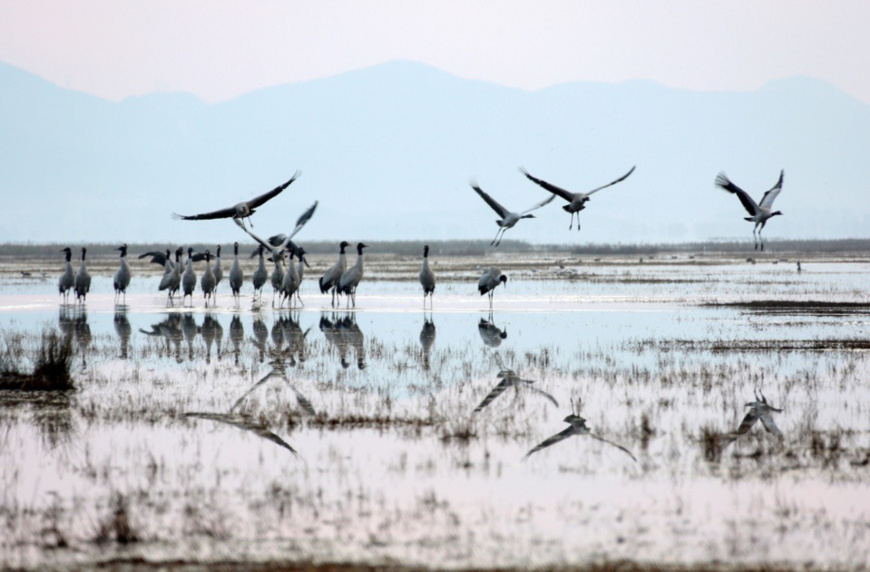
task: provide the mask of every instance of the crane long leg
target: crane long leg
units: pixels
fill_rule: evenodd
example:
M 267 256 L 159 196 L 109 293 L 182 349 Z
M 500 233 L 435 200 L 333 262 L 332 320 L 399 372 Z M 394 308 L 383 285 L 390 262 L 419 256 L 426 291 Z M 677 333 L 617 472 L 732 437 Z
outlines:
M 496 241 L 499 237 L 502 231 L 502 229 L 500 226 L 494 238 L 491 242 L 490 244 L 491 246 L 496 245 L 497 245 Z
M 495 242 L 494 246 L 496 246 L 497 247 L 500 243 L 504 233 L 505 230 L 507 230 L 503 227 L 501 227 L 496 235 L 497 239 Z

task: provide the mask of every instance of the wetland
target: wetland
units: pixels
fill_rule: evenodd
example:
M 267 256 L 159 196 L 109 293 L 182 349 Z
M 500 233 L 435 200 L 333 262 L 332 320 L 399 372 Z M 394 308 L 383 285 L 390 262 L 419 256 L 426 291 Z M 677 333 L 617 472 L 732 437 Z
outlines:
M 870 315 L 870 261 L 834 253 L 802 254 L 799 273 L 794 254 L 741 252 L 670 256 L 530 252 L 431 258 L 437 282 L 432 311 L 423 309 L 418 256 L 371 254 L 354 310 L 330 307 L 330 297 L 318 292 L 315 279 L 334 261 L 331 254 L 313 254 L 301 290 L 304 307 L 273 309 L 268 284 L 261 303 L 252 302 L 249 261 L 240 306 L 235 308 L 226 281 L 218 287 L 217 307 L 206 309 L 198 291 L 192 308 L 170 307 L 157 287 L 162 269 L 130 259 L 134 276 L 124 305 L 115 305 L 111 279 L 118 258 L 96 258 L 88 265 L 94 281 L 85 305 L 61 305 L 56 284 L 62 260 L 3 260 L 0 266 L 0 367 L 7 382 L 0 391 L 0 566 L 10 569 L 199 568 L 218 566 L 254 569 L 615 569 L 866 569 L 870 561 Z M 65 363 L 71 386 L 30 392 L 13 381 L 59 360 Z M 780 411 L 773 415 L 781 435 L 765 431 L 761 422 L 732 440 L 758 390 Z M 500 267 L 510 281 L 496 290 L 493 310 L 476 291 L 479 265 Z M 589 429 L 536 450 L 578 415 Z

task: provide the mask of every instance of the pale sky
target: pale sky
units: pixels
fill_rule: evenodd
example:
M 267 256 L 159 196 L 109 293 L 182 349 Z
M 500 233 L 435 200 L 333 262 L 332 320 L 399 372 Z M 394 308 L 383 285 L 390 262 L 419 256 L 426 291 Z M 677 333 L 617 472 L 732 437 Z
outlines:
M 870 1 L 711 1 L 689 0 L 638 1 L 406 1 L 272 1 L 240 2 L 159 0 L 66 2 L 55 0 L 0 1 L 0 60 L 34 73 L 60 85 L 113 100 L 158 91 L 185 91 L 211 102 L 226 100 L 259 88 L 314 79 L 397 59 L 420 61 L 461 77 L 532 90 L 578 80 L 614 82 L 644 78 L 672 87 L 699 90 L 749 91 L 771 80 L 800 75 L 826 80 L 853 96 L 870 103 L 869 33 Z

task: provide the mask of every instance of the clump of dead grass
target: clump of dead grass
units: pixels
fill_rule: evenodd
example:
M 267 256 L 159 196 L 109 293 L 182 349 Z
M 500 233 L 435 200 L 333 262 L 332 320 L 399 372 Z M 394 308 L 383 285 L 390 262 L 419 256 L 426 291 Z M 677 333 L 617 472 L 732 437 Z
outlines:
M 19 361 L 11 358 L 12 352 L 8 349 L 0 361 L 0 390 L 39 391 L 65 391 L 75 389 L 70 373 L 73 354 L 70 340 L 62 338 L 54 332 L 50 332 L 42 336 L 39 348 L 35 356 L 33 372 L 28 373 L 20 370 Z
M 129 502 L 126 496 L 116 493 L 112 499 L 112 505 L 110 514 L 100 523 L 95 540 L 98 544 L 113 542 L 121 544 L 138 543 L 141 539 L 131 523 L 129 512 Z

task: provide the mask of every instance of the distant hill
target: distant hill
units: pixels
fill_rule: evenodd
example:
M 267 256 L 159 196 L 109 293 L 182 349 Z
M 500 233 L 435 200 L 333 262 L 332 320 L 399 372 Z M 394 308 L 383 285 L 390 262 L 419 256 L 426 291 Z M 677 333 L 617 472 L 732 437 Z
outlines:
M 171 212 L 190 214 L 225 207 L 273 188 L 301 168 L 303 177 L 253 216 L 254 231 L 267 235 L 291 229 L 297 216 L 316 199 L 321 205 L 300 240 L 492 239 L 497 229 L 494 214 L 467 185 L 471 177 L 507 207 L 521 211 L 547 195 L 516 170 L 522 165 L 535 175 L 572 190 L 587 190 L 611 180 L 637 165 L 636 173 L 619 185 L 595 195 L 581 216 L 582 232 L 570 231 L 560 198 L 507 232 L 505 238 L 555 244 L 674 242 L 737 237 L 751 242 L 751 226 L 736 198 L 713 188 L 715 174 L 724 169 L 735 182 L 759 198 L 785 168 L 785 187 L 776 204 L 786 215 L 770 221 L 764 235 L 791 239 L 864 237 L 870 228 L 867 154 L 870 149 L 870 108 L 822 81 L 799 77 L 773 82 L 752 93 L 710 93 L 671 89 L 646 81 L 606 84 L 578 82 L 532 92 L 458 78 L 419 63 L 394 62 L 325 79 L 264 89 L 225 103 L 208 105 L 188 94 L 163 93 L 112 102 L 62 88 L 16 68 L 0 63 L 0 192 L 7 202 L 0 242 L 232 242 L 246 237 L 229 221 L 187 222 L 170 220 Z

